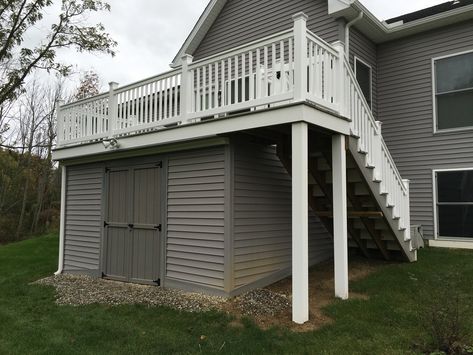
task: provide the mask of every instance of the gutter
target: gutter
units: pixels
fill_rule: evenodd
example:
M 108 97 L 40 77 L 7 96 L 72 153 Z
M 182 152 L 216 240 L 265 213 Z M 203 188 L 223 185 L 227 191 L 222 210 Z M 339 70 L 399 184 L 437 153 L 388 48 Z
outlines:
M 64 244 L 65 238 L 65 227 L 66 193 L 66 168 L 63 164 L 62 168 L 61 181 L 61 197 L 60 218 L 59 247 L 58 270 L 53 275 L 58 275 L 62 274 L 64 267 L 64 250 L 65 242 Z
M 372 13 L 358 0 L 329 0 L 329 15 L 335 18 L 344 18 L 348 21 L 353 19 L 361 12 L 365 13 L 362 21 L 356 27 L 371 40 L 375 43 L 378 44 L 393 40 L 418 33 L 422 33 L 431 30 L 453 24 L 473 19 L 473 4 L 461 7 L 445 12 L 430 16 L 407 23 L 399 23 L 388 24 L 380 20 Z
M 360 11 L 357 17 L 348 23 L 345 27 L 345 52 L 347 56 L 348 57 L 349 57 L 350 41 L 350 31 L 351 27 L 359 21 L 364 17 L 364 12 L 362 11 Z

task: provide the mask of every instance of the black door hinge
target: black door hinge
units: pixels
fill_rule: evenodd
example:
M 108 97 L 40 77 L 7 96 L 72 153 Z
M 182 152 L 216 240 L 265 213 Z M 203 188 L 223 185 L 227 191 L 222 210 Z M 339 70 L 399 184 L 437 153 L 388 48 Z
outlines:
M 161 161 L 157 163 L 156 166 L 156 167 L 163 168 L 163 162 Z
M 104 228 L 108 226 L 109 226 L 109 222 L 108 224 L 105 220 L 104 223 Z
M 154 282 L 157 286 L 161 286 L 161 282 L 159 278 L 158 279 L 153 281 L 153 284 Z
M 161 232 L 162 230 L 162 225 L 160 224 L 158 225 L 157 226 L 156 224 L 155 229 Z
M 106 275 L 103 271 L 101 274 L 101 278 L 105 278 L 106 276 Z

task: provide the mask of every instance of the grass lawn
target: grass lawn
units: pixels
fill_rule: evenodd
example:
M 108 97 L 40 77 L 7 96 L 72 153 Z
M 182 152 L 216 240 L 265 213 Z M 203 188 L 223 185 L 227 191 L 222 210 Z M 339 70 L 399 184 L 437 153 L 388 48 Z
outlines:
M 337 302 L 326 308 L 326 314 L 336 321 L 317 331 L 308 333 L 296 333 L 283 329 L 261 330 L 249 321 L 245 321 L 242 328 L 231 327 L 231 317 L 219 313 L 189 314 L 163 308 L 147 308 L 143 306 L 128 306 L 112 307 L 95 305 L 82 307 L 56 306 L 54 302 L 54 290 L 49 287 L 28 284 L 50 274 L 56 270 L 57 250 L 58 239 L 54 234 L 44 237 L 0 247 L 0 354 L 41 354 L 168 353 L 191 354 L 195 353 L 248 354 L 407 354 L 414 353 L 412 344 L 426 338 L 422 317 L 425 301 L 435 299 L 441 290 L 447 289 L 473 296 L 473 252 L 432 249 L 420 251 L 418 263 L 410 264 L 389 265 L 365 279 L 350 285 L 352 290 L 369 296 L 369 300 L 356 300 Z M 466 314 L 466 325 L 473 331 L 473 311 Z M 469 297 L 469 306 L 473 306 L 473 298 Z

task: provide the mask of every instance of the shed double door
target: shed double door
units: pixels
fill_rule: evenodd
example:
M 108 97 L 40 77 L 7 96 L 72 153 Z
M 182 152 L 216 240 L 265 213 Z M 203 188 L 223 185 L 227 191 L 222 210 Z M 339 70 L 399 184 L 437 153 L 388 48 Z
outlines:
M 108 194 L 104 225 L 105 229 L 104 256 L 104 277 L 122 281 L 140 283 L 159 283 L 161 213 L 160 194 L 160 168 L 155 166 L 140 166 L 110 169 L 107 173 L 108 185 Z

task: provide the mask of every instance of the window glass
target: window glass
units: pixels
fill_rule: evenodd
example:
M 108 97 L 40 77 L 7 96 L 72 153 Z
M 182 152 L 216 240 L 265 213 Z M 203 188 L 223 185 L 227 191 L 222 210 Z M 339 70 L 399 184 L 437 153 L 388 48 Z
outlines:
M 464 89 L 473 88 L 473 53 L 469 53 L 465 54 L 447 58 L 436 61 L 436 65 L 437 93 L 442 93 Z
M 370 107 L 371 107 L 372 103 L 371 94 L 371 84 L 372 86 L 371 79 L 371 68 L 363 63 L 357 59 L 355 60 L 356 70 L 356 77 L 362 91 Z
M 463 171 L 441 172 L 437 173 L 438 195 L 438 202 L 473 202 L 473 170 L 471 171 Z
M 440 236 L 445 237 L 473 238 L 473 206 L 469 205 L 439 205 L 439 232 Z
M 437 60 L 435 62 L 435 77 L 437 117 L 437 129 L 452 129 L 464 127 L 473 127 L 473 53 L 468 53 Z
M 453 93 L 440 95 L 437 96 L 437 105 L 438 121 L 437 125 L 438 129 L 448 129 L 464 127 L 473 126 L 473 90 Z
M 440 237 L 473 238 L 473 170 L 468 170 L 464 171 L 455 171 L 437 172 L 437 191 L 438 233 Z

